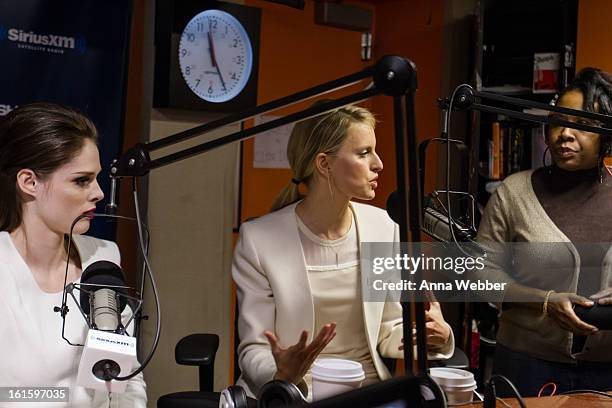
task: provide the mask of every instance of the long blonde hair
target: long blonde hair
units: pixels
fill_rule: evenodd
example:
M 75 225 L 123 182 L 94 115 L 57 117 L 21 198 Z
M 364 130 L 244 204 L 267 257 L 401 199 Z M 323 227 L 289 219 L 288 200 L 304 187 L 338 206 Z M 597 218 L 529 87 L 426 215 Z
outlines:
M 332 155 L 337 153 L 346 138 L 349 128 L 354 124 L 365 124 L 374 128 L 376 121 L 373 114 L 365 108 L 357 106 L 346 106 L 327 113 L 296 123 L 292 131 L 287 148 L 287 157 L 293 173 L 293 178 L 277 197 L 272 206 L 271 211 L 275 211 L 295 202 L 304 197 L 299 191 L 299 183 L 309 183 L 315 171 L 315 158 L 320 153 Z

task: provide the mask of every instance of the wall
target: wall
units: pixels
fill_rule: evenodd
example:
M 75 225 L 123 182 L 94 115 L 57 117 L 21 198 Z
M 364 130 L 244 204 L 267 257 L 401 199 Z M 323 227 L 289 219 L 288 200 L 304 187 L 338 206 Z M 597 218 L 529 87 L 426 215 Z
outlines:
M 410 1 L 386 1 L 376 5 L 375 58 L 390 54 L 403 56 L 416 63 L 417 71 L 418 89 L 416 95 L 416 124 L 418 141 L 433 137 L 438 137 L 439 129 L 439 114 L 436 101 L 441 94 L 442 58 L 442 50 L 444 26 L 444 2 L 440 0 L 412 0 Z M 386 166 L 380 177 L 379 189 L 374 204 L 384 208 L 389 193 L 396 189 L 396 175 L 395 146 L 393 138 L 392 98 L 381 96 L 373 99 L 373 110 L 379 116 L 380 122 L 377 132 L 380 153 Z M 427 178 L 425 191 L 430 191 L 435 182 L 437 155 L 436 147 L 430 147 L 427 152 L 427 160 L 425 169 Z
M 262 104 L 360 70 L 369 64 L 360 60 L 361 33 L 323 26 L 314 24 L 314 2 L 307 0 L 305 10 L 299 10 L 259 0 L 251 0 L 244 3 L 249 6 L 258 7 L 262 9 L 258 104 Z M 260 169 L 253 168 L 253 139 L 244 143 L 242 206 L 242 220 L 267 213 L 276 195 L 291 178 L 290 170 Z M 279 115 L 290 113 L 287 109 L 269 113 Z M 310 102 L 296 105 L 294 109 L 306 107 Z M 366 7 L 371 7 L 364 3 L 359 3 Z
M 366 62 L 360 60 L 361 33 L 314 24 L 314 1 L 307 0 L 305 10 L 298 10 L 260 0 L 245 0 L 244 4 L 262 9 L 258 104 L 263 103 L 360 70 L 385 54 L 403 55 L 417 64 L 419 88 L 416 99 L 417 129 L 420 140 L 437 135 L 439 130 L 436 98 L 441 95 L 443 24 L 443 0 L 369 1 L 350 2 L 373 10 L 375 19 L 373 30 L 373 60 Z M 171 271 L 170 259 L 164 253 L 155 255 L 154 263 L 158 268 L 163 287 L 162 298 L 169 311 L 165 312 L 170 329 L 151 366 L 145 374 L 150 387 L 150 406 L 154 406 L 158 393 L 190 388 L 198 378 L 194 369 L 175 366 L 172 361 L 173 344 L 190 326 L 170 321 L 189 309 L 200 316 L 193 331 L 215 331 L 215 325 L 231 324 L 231 317 L 224 311 L 212 316 L 204 304 L 177 295 L 175 280 L 185 287 L 185 279 L 194 275 L 183 266 Z M 136 101 L 129 108 L 126 125 L 126 147 L 148 137 L 152 64 L 150 35 L 136 30 L 134 62 L 131 66 L 129 95 L 136 95 Z M 291 178 L 290 170 L 253 169 L 253 140 L 244 143 L 242 182 L 242 219 L 266 214 L 275 196 Z M 181 187 L 175 183 L 170 188 L 168 182 L 180 168 L 185 174 L 189 166 L 202 166 L 200 162 L 192 160 L 159 170 L 158 181 L 152 179 L 149 206 L 149 220 L 160 240 L 172 241 L 179 230 L 164 221 L 164 211 L 177 208 L 170 196 L 180 196 L 178 201 L 187 205 L 188 211 L 199 211 L 193 197 L 187 197 L 188 185 Z M 386 97 L 378 97 L 363 104 L 373 110 L 379 121 L 377 131 L 378 149 L 385 163 L 377 197 L 372 203 L 384 208 L 387 195 L 396 187 L 391 101 Z M 180 120 L 172 125 L 173 119 L 167 117 L 153 121 L 154 133 L 174 132 L 191 120 Z M 232 363 L 225 350 L 217 360 L 217 388 L 232 377 L 226 370 Z M 430 185 L 435 178 L 436 152 L 432 150 L 427 168 Z M 223 309 L 233 304 L 229 288 L 219 291 L 219 302 L 225 303 Z M 140 10 L 135 18 L 141 18 L 151 11 L 150 4 L 142 0 L 137 0 Z M 214 275 L 226 283 L 229 276 L 229 267 L 220 262 L 215 269 L 224 270 L 223 275 Z M 119 237 L 126 243 L 122 247 L 133 253 L 128 243 L 134 236 L 125 230 Z M 228 215 L 232 200 L 228 195 L 223 214 Z M 172 372 L 174 381 L 163 384 L 168 372 Z M 231 347 L 224 334 L 222 347 Z M 144 332 L 148 340 L 152 335 L 149 326 Z M 353 88 L 333 94 L 337 96 L 357 89 Z M 198 236 L 201 245 L 209 238 Z M 281 115 L 290 112 L 286 109 L 273 114 Z M 180 249 L 186 253 L 194 253 L 195 249 Z M 176 298 L 182 301 L 172 306 Z M 201 217 L 211 217 L 208 212 Z M 294 108 L 306 107 L 307 103 Z M 207 186 L 198 184 L 198 189 Z
M 612 14 L 612 2 L 605 0 L 580 0 L 579 5 L 578 22 L 576 66 L 577 70 L 589 66 L 597 67 L 612 73 L 612 44 L 609 40 L 609 34 L 610 17 Z
M 231 144 L 192 158 L 154 170 L 149 175 L 148 223 L 152 234 L 150 246 L 150 260 L 156 277 L 161 304 L 162 324 L 161 338 L 156 353 L 145 371 L 150 407 L 154 407 L 158 396 L 176 391 L 199 389 L 197 368 L 177 365 L 174 356 L 175 345 L 182 337 L 194 333 L 213 333 L 219 336 L 219 348 L 216 359 L 215 382 L 217 390 L 229 384 L 229 361 L 233 350 L 231 346 L 231 276 L 229 272 L 232 253 L 232 204 L 235 200 L 235 183 L 238 155 L 238 144 Z M 151 140 L 156 140 L 216 119 L 207 113 L 153 110 L 151 124 Z M 152 292 L 147 283 L 144 312 L 151 318 L 143 323 L 141 333 L 141 354 L 150 351 L 155 332 L 156 315 Z M 160 150 L 153 158 L 223 136 L 238 130 L 238 125 L 231 125 L 173 147 Z
M 307 1 L 305 10 L 301 11 L 259 0 L 250 0 L 244 4 L 262 8 L 261 58 L 259 76 L 259 93 L 258 100 L 260 104 L 359 70 L 387 54 L 401 55 L 410 59 L 417 64 L 419 88 L 416 101 L 417 118 L 417 129 L 420 139 L 436 136 L 439 130 L 439 117 L 435 99 L 441 95 L 440 81 L 442 62 L 442 51 L 444 10 L 442 0 L 416 0 L 356 2 L 351 3 L 374 10 L 373 59 L 365 63 L 360 60 L 360 33 L 314 24 L 314 7 L 312 1 Z M 292 177 L 289 170 L 253 169 L 253 142 L 248 140 L 245 144 L 243 166 L 242 219 L 265 214 L 268 210 L 275 196 Z M 395 157 L 393 137 L 391 99 L 387 97 L 377 97 L 364 105 L 372 108 L 379 121 L 377 132 L 377 147 L 385 164 L 385 169 L 380 176 L 379 190 L 373 204 L 383 207 L 389 193 L 395 189 Z M 436 152 L 432 150 L 428 156 L 434 158 L 428 163 L 427 174 L 435 175 L 435 161 Z
M 577 71 L 585 67 L 598 67 L 612 74 L 612 44 L 608 41 L 609 33 L 610 16 L 612 15 L 612 2 L 605 0 L 583 0 L 579 2 L 577 44 L 576 67 Z M 608 158 L 605 163 L 609 166 L 612 166 L 612 158 Z
M 232 208 L 235 201 L 235 184 L 238 159 L 238 146 L 234 144 L 191 159 L 152 171 L 150 175 L 140 179 L 141 206 L 152 234 L 150 260 L 156 275 L 162 310 L 162 335 L 157 351 L 144 373 L 149 401 L 148 406 L 154 408 L 160 395 L 181 390 L 195 390 L 199 388 L 197 368 L 177 365 L 174 360 L 174 348 L 180 337 L 197 332 L 214 333 L 221 336 L 214 381 L 218 389 L 230 383 L 232 307 L 231 296 L 231 278 L 228 272 L 233 248 L 231 238 L 233 212 L 226 209 Z M 159 138 L 200 124 L 215 118 L 204 113 L 160 111 L 152 111 L 153 75 L 153 44 L 155 3 L 147 0 L 135 0 L 128 77 L 127 107 L 125 119 L 124 150 L 137 143 Z M 129 223 L 118 223 L 118 240 L 122 253 L 122 264 L 133 285 L 137 280 L 137 256 L 135 227 Z M 144 314 L 150 318 L 142 324 L 140 336 L 141 359 L 149 352 L 154 334 L 155 316 L 153 297 L 147 281 L 144 297 Z M 119 214 L 133 214 L 131 183 L 127 180 L 122 185 Z M 229 129 L 225 129 L 208 137 L 218 137 Z

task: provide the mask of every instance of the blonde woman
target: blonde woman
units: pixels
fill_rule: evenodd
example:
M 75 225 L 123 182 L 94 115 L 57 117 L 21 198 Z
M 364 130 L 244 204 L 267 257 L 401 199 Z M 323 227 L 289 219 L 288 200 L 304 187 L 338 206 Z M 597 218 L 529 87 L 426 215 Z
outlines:
M 242 372 L 238 384 L 246 387 L 250 395 L 256 395 L 263 384 L 272 379 L 282 379 L 296 384 L 305 392 L 310 388 L 309 366 L 320 356 L 350 359 L 362 363 L 366 376 L 365 384 L 387 379 L 390 375 L 381 357 L 402 358 L 402 317 L 399 302 L 378 303 L 362 301 L 360 279 L 359 247 L 361 242 L 396 242 L 399 236 L 398 227 L 383 210 L 373 206 L 357 203 L 352 199 L 369 200 L 374 198 L 383 164 L 376 152 L 375 119 L 368 110 L 355 106 L 348 106 L 296 124 L 290 138 L 287 153 L 294 177 L 274 203 L 271 214 L 243 224 L 235 251 L 232 272 L 238 289 L 239 315 L 239 362 Z M 439 304 L 433 302 L 427 314 L 427 330 L 430 358 L 449 358 L 454 351 L 454 340 L 449 326 L 443 319 Z M 299 191 L 299 184 L 304 184 L 308 194 L 302 196 Z

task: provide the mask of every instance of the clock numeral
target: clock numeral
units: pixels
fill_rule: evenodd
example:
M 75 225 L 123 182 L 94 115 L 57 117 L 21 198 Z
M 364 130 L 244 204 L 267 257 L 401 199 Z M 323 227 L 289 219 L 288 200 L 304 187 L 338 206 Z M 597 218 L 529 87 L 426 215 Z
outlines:
M 190 75 L 190 71 L 191 71 L 189 66 L 188 65 L 185 69 L 185 73 L 188 77 Z
M 242 64 L 243 62 L 243 57 L 239 55 L 240 56 L 236 56 L 234 60 L 237 64 Z
M 233 80 L 237 80 L 237 76 L 235 72 L 234 71 L 231 75 L 231 79 Z
M 235 38 L 234 38 L 232 43 L 232 47 L 235 48 L 237 48 L 239 43 L 239 40 Z
M 197 87 L 201 81 L 199 80 L 201 79 L 196 79 L 196 83 L 195 87 Z
M 204 24 L 202 22 L 198 22 L 197 25 L 197 31 L 202 32 L 204 31 Z
M 184 57 L 187 55 L 187 50 L 185 49 L 181 49 L 181 56 Z
M 218 29 L 217 28 L 218 22 L 217 20 L 209 20 L 209 24 L 211 29 L 214 30 Z
M 213 93 L 213 90 L 212 85 L 210 85 L 207 90 L 208 93 L 211 94 Z
M 187 41 L 192 42 L 196 41 L 195 40 L 195 35 L 192 33 L 188 33 L 187 36 Z

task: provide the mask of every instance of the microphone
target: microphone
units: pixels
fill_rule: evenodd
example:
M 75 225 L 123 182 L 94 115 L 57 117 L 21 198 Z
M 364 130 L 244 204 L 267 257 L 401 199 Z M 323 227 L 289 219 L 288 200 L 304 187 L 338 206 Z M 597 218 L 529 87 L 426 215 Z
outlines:
M 89 329 L 87 335 L 80 362 L 77 377 L 77 383 L 88 388 L 98 389 L 110 392 L 124 392 L 127 384 L 125 381 L 111 381 L 117 377 L 129 373 L 136 362 L 136 338 L 128 336 L 121 320 L 121 313 L 126 307 L 128 294 L 124 274 L 120 267 L 112 262 L 106 261 L 97 261 L 88 266 L 82 274 L 80 286 L 80 308 L 86 318 Z
M 423 220 L 421 230 L 435 240 L 443 242 L 453 242 L 453 240 L 450 228 L 448 215 L 444 210 L 440 210 L 434 207 L 431 197 L 426 198 L 423 213 Z M 476 231 L 472 228 L 465 225 L 457 220 L 453 219 L 453 227 L 456 239 L 460 242 L 473 242 L 476 236 Z M 389 196 L 387 202 L 387 211 L 391 219 L 399 224 L 401 210 L 397 191 L 393 191 Z
M 426 206 L 424 212 L 422 230 L 424 232 L 431 237 L 442 242 L 453 242 L 451 231 L 449 225 L 449 220 L 448 216 L 430 206 Z M 453 219 L 453 227 L 456 240 L 460 242 L 472 242 L 476 237 L 476 231 Z
M 81 284 L 98 288 L 91 291 L 80 290 L 80 304 L 84 313 L 89 316 L 88 324 L 90 328 L 105 331 L 116 332 L 123 335 L 124 329 L 121 322 L 121 313 L 125 308 L 127 302 L 125 297 L 118 295 L 120 294 L 127 295 L 126 285 L 123 272 L 120 267 L 112 262 L 106 261 L 97 261 L 86 268 L 81 277 Z
M 106 205 L 105 210 L 105 214 L 108 215 L 116 215 L 117 209 L 116 196 L 116 192 L 118 183 L 118 179 L 116 177 L 112 176 L 111 175 L 110 194 L 109 203 Z M 111 220 L 110 218 L 109 221 Z

